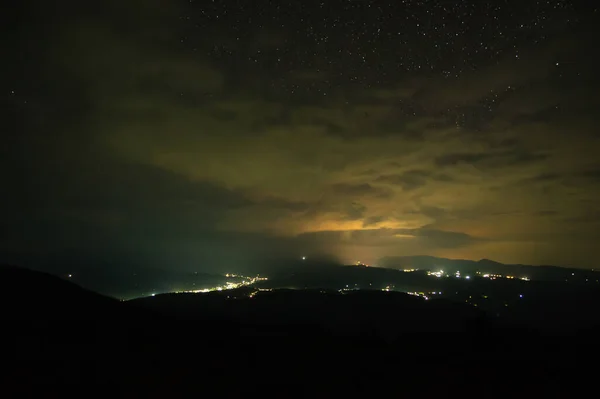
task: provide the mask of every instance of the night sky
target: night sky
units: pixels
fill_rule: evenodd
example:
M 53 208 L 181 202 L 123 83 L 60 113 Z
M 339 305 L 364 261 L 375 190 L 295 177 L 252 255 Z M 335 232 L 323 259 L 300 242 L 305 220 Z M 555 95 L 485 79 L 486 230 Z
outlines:
M 2 199 L 0 233 L 0 261 L 27 264 L 69 261 L 123 265 L 133 264 L 213 271 L 246 268 L 269 257 L 331 256 L 343 262 L 376 263 L 382 256 L 423 254 L 466 259 L 490 258 L 502 262 L 597 267 L 597 244 L 600 227 L 600 109 L 595 2 L 511 0 L 475 1 L 228 1 L 106 0 L 97 2 L 61 1 L 21 1 L 2 16 L 11 33 L 3 35 L 1 102 L 5 113 L 0 150 Z

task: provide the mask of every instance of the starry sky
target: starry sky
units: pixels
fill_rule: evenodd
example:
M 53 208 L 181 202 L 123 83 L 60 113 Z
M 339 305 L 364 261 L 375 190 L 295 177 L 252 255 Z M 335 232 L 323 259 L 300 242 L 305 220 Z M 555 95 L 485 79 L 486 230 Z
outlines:
M 219 270 L 246 268 L 269 257 L 329 256 L 343 262 L 375 263 L 383 256 L 423 254 L 466 259 L 490 258 L 501 262 L 594 267 L 600 221 L 599 62 L 594 27 L 598 18 L 598 6 L 589 2 L 515 0 L 279 1 L 141 0 L 89 2 L 25 0 L 1 18 L 11 33 L 2 37 L 5 54 L 0 97 L 6 114 L 1 147 L 2 213 L 0 260 L 21 263 L 73 261 Z

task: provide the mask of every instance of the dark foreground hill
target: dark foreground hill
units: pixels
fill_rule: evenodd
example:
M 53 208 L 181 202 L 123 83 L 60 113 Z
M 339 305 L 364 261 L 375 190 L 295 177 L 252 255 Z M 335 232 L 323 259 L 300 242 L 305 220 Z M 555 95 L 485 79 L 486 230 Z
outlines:
M 456 278 L 453 273 L 449 276 L 438 277 L 429 274 L 427 270 L 420 270 L 408 273 L 401 270 L 376 267 L 356 266 L 330 266 L 323 268 L 299 268 L 289 271 L 281 271 L 270 275 L 268 280 L 259 282 L 257 286 L 261 288 L 325 289 L 334 291 L 371 290 L 384 290 L 419 293 L 429 297 L 466 305 L 470 310 L 475 307 L 484 311 L 498 322 L 523 325 L 532 328 L 559 333 L 575 332 L 591 325 L 600 325 L 600 286 L 595 280 L 581 283 L 569 281 L 535 280 L 527 281 L 516 278 L 502 278 L 494 279 L 486 278 L 472 270 L 470 278 Z M 577 272 L 569 271 L 569 275 Z
M 0 300 L 2 304 L 4 318 L 66 320 L 74 319 L 78 320 L 87 319 L 94 320 L 100 318 L 117 316 L 122 308 L 118 300 L 100 295 L 53 275 L 12 266 L 0 266 Z
M 2 299 L 3 329 L 3 360 L 10 366 L 3 374 L 5 392 L 23 392 L 47 384 L 77 387 L 84 394 L 100 394 L 96 387 L 103 386 L 111 396 L 155 397 L 205 394 L 233 397 L 262 395 L 326 397 L 352 395 L 396 395 L 488 397 L 574 396 L 578 389 L 585 389 L 594 370 L 589 365 L 595 354 L 595 344 L 584 335 L 551 337 L 520 329 L 499 328 L 483 313 L 466 305 L 458 305 L 443 301 L 429 301 L 401 294 L 378 292 L 331 293 L 314 290 L 260 292 L 239 290 L 205 295 L 163 295 L 130 302 L 120 302 L 91 293 L 65 281 L 29 271 L 2 268 L 0 278 L 5 289 Z
M 469 333 L 483 334 L 490 329 L 491 325 L 483 312 L 474 307 L 442 300 L 426 301 L 421 298 L 398 292 L 364 291 L 343 292 L 318 290 L 277 290 L 264 292 L 254 291 L 251 287 L 237 290 L 203 295 L 191 294 L 167 294 L 135 300 L 130 302 L 144 309 L 157 311 L 164 315 L 187 321 L 194 321 L 217 326 L 223 323 L 238 324 L 243 330 L 248 326 L 262 328 L 270 334 L 295 334 L 301 330 L 305 333 L 361 337 L 367 336 L 378 339 L 393 340 L 404 334 L 436 334 Z

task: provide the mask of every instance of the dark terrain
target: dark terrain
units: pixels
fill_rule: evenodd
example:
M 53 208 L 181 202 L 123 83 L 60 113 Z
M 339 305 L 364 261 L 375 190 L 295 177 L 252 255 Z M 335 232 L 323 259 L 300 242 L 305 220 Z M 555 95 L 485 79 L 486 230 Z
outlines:
M 597 329 L 592 321 L 570 333 L 549 333 L 542 329 L 503 322 L 472 306 L 443 299 L 428 300 L 396 292 L 364 291 L 342 292 L 320 289 L 258 291 L 252 287 L 206 294 L 169 294 L 123 302 L 93 293 L 54 276 L 18 268 L 2 267 L 3 358 L 11 366 L 4 372 L 5 390 L 23 393 L 45 385 L 121 387 L 119 391 L 112 391 L 111 396 L 154 397 L 183 394 L 216 394 L 227 397 L 245 395 L 310 396 L 324 397 L 361 394 L 426 395 L 473 397 L 557 397 L 572 396 L 590 389 L 597 350 Z M 584 294 L 580 300 L 594 300 Z

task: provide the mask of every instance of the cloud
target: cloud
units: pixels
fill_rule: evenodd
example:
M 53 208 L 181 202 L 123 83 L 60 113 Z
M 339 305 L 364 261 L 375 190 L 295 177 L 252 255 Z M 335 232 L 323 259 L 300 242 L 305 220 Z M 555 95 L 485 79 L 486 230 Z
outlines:
M 27 126 L 5 142 L 0 177 L 13 195 L 6 197 L 4 236 L 10 236 L 13 247 L 26 248 L 28 241 L 48 251 L 70 251 L 74 245 L 116 253 L 122 250 L 158 262 L 171 256 L 185 264 L 196 262 L 244 262 L 274 250 L 279 253 L 328 252 L 348 262 L 357 259 L 372 262 L 381 256 L 424 253 L 444 256 L 489 257 L 508 262 L 551 263 L 554 256 L 591 265 L 584 254 L 596 226 L 600 143 L 594 135 L 598 125 L 597 77 L 582 85 L 583 80 L 596 76 L 594 60 L 583 62 L 593 47 L 567 40 L 536 46 L 475 70 L 463 70 L 458 78 L 435 78 L 397 73 L 387 84 L 340 84 L 329 69 L 312 67 L 309 62 L 272 72 L 205 55 L 222 45 L 247 58 L 258 50 L 271 54 L 289 38 L 276 31 L 241 38 L 208 36 L 191 46 L 181 44 L 186 30 L 179 28 L 180 9 L 169 2 L 154 0 L 153 8 L 134 3 L 104 2 L 96 12 L 76 13 L 67 6 L 53 12 L 47 4 L 37 16 L 56 15 L 58 22 L 49 30 L 42 24 L 29 34 L 33 48 L 19 81 L 36 111 L 27 110 L 16 96 L 6 101 Z M 108 14 L 115 25 L 103 23 Z M 43 91 L 33 85 L 44 81 Z M 578 68 L 572 75 L 566 68 Z
M 375 229 L 365 229 L 346 231 L 326 231 L 306 233 L 299 236 L 303 241 L 324 243 L 328 246 L 344 252 L 351 258 L 361 259 L 362 255 L 368 254 L 369 248 L 376 248 L 379 252 L 388 253 L 401 253 L 414 255 L 425 252 L 434 253 L 445 250 L 455 250 L 468 248 L 485 241 L 463 233 L 425 228 L 421 229 L 389 229 L 385 228 Z
M 462 73 L 458 79 L 432 81 L 417 94 L 418 102 L 439 109 L 467 104 L 473 104 L 495 92 L 505 92 L 507 88 L 517 88 L 521 86 L 532 86 L 547 79 L 557 67 L 557 61 L 564 58 L 568 58 L 578 44 L 574 37 L 553 41 L 543 46 L 533 46 L 528 49 L 523 49 L 518 52 L 507 52 L 504 58 L 486 68 Z
M 538 154 L 526 151 L 506 151 L 504 152 L 489 152 L 467 153 L 450 153 L 440 156 L 435 159 L 435 163 L 440 167 L 451 166 L 463 163 L 484 167 L 505 166 L 503 165 L 518 166 L 533 163 L 537 161 L 542 161 L 548 157 L 543 154 Z
M 577 174 L 578 177 L 583 177 L 581 178 L 589 179 L 595 182 L 600 182 L 600 168 L 596 169 L 591 169 L 582 171 L 578 173 Z
M 363 228 L 372 227 L 386 220 L 388 218 L 384 216 L 371 216 L 366 218 L 365 218 L 363 222 Z
M 465 246 L 472 244 L 477 240 L 471 236 L 465 233 L 444 231 L 440 230 L 423 228 L 419 230 L 415 231 L 415 236 L 423 239 L 430 243 L 431 246 L 435 248 L 453 248 Z
M 388 194 L 384 190 L 374 187 L 370 184 L 366 183 L 356 184 L 340 183 L 332 185 L 332 189 L 335 194 L 352 197 L 379 196 Z
M 401 186 L 404 191 L 411 191 L 426 185 L 430 180 L 436 182 L 447 182 L 452 181 L 452 177 L 444 174 L 438 174 L 434 172 L 426 170 L 409 170 L 400 174 L 384 175 L 376 178 L 377 182 Z

